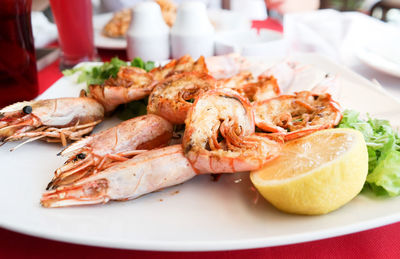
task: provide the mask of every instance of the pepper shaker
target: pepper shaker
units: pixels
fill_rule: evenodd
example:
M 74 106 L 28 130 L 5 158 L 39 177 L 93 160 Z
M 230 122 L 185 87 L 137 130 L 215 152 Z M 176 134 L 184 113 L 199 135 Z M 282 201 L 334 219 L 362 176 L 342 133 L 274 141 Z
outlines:
M 139 57 L 146 61 L 149 60 L 168 60 L 170 55 L 169 38 L 169 29 L 162 17 L 160 6 L 154 2 L 143 2 L 136 5 L 133 10 L 132 20 L 127 35 L 127 55 L 130 60 L 134 59 L 135 57 Z
M 201 56 L 212 56 L 214 53 L 214 29 L 208 17 L 205 4 L 199 1 L 188 1 L 183 3 L 179 6 L 175 23 L 171 30 L 171 42 L 172 58 L 178 58 L 186 54 L 190 55 L 195 59 Z

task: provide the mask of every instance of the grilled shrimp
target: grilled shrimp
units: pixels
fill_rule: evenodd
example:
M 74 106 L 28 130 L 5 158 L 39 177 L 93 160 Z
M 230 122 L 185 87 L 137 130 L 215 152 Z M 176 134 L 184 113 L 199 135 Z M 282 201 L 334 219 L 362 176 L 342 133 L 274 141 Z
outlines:
M 178 73 L 189 72 L 193 72 L 208 73 L 208 70 L 205 61 L 204 57 L 202 56 L 195 62 L 190 55 L 185 55 L 177 60 L 173 60 L 164 66 L 155 68 L 149 72 L 154 78 L 155 82 L 160 82 L 168 77 Z
M 209 71 L 209 74 L 218 79 L 229 78 L 238 74 L 242 72 L 248 71 L 250 67 L 250 62 L 245 58 L 235 53 L 230 53 L 232 54 L 217 56 L 207 57 L 206 60 L 207 67 Z
M 154 89 L 150 95 L 147 109 L 148 113 L 151 113 L 159 115 L 163 117 L 172 123 L 177 124 L 183 124 L 186 118 L 187 112 L 192 105 L 195 98 L 202 92 L 214 88 L 215 80 L 210 76 L 208 74 L 196 72 L 187 72 L 185 73 L 176 74 L 159 83 Z
M 215 89 L 204 93 L 198 97 L 189 112 L 186 121 L 186 127 L 182 144 L 186 155 L 198 173 L 221 173 L 247 171 L 258 169 L 271 159 L 276 157 L 279 153 L 281 144 L 266 137 L 255 134 L 254 116 L 250 103 L 244 98 L 236 92 L 229 89 Z
M 298 63 L 297 62 L 283 61 L 273 66 L 262 73 L 259 77 L 271 77 L 275 78 L 282 92 L 291 94 L 302 91 L 310 91 L 317 94 L 329 93 L 335 100 L 339 97 L 341 89 L 340 90 L 341 85 L 337 76 L 328 74 L 317 67 L 311 65 Z
M 310 90 L 315 94 L 322 94 L 329 93 L 335 100 L 339 99 L 341 92 L 341 84 L 338 76 L 336 75 L 326 74 L 323 79 L 322 79 Z
M 0 110 L 0 143 L 19 140 L 28 138 L 28 140 L 22 144 L 38 139 L 42 139 L 48 142 L 60 142 L 65 146 L 68 140 L 79 140 L 82 136 L 91 132 L 95 126 L 103 120 L 104 114 L 104 110 L 102 106 L 93 99 L 84 97 L 80 98 L 62 98 L 33 101 L 19 102 L 6 107 Z
M 257 81 L 253 81 L 252 73 L 248 72 L 242 72 L 230 78 L 222 79 L 217 80 L 217 88 L 229 88 L 235 90 L 243 96 L 249 99 L 251 102 L 265 100 L 274 97 L 278 96 L 280 93 L 280 89 L 277 82 L 276 78 L 272 76 L 259 76 Z
M 299 70 L 301 70 L 301 69 L 298 63 L 287 61 L 283 61 L 274 65 L 259 75 L 264 78 L 274 77 L 276 80 L 278 85 L 283 92 L 287 92 L 291 85 L 292 85 Z
M 55 188 L 61 185 L 66 185 L 75 182 L 84 177 L 87 177 L 115 164 L 127 160 L 135 155 L 151 149 L 166 146 L 172 137 L 173 127 L 168 121 L 156 115 L 144 115 L 123 122 L 116 126 L 93 135 L 74 143 L 62 151 L 59 155 L 68 156 L 69 158 L 64 165 L 55 171 L 55 175 L 46 189 Z
M 102 85 L 90 85 L 89 88 L 91 97 L 95 99 L 103 105 L 107 113 L 113 111 L 118 105 L 141 99 L 149 95 L 154 86 L 152 75 L 144 70 L 136 67 L 125 66 L 120 68 L 116 78 L 107 79 Z
M 190 163 L 184 155 L 181 144 L 153 150 L 138 155 L 126 161 L 117 164 L 102 171 L 97 174 L 85 178 L 80 181 L 68 186 L 63 186 L 51 191 L 45 192 L 40 200 L 43 207 L 60 207 L 82 205 L 105 203 L 111 200 L 129 200 L 157 190 L 182 183 L 189 180 L 196 175 Z
M 330 128 L 338 124 L 342 117 L 339 105 L 333 101 L 329 93 L 321 94 L 316 94 L 309 91 L 304 91 L 291 95 L 282 95 L 278 97 L 259 102 L 253 104 L 255 115 L 255 122 L 257 126 L 264 131 L 278 133 L 284 136 L 284 140 L 289 140 L 304 136 L 318 130 Z
M 277 79 L 272 76 L 271 77 L 267 77 L 259 76 L 258 81 L 247 84 L 242 87 L 239 92 L 241 93 L 248 98 L 251 102 L 256 101 L 260 101 L 269 99 L 280 95 L 280 89 L 277 82 Z
M 217 87 L 221 88 L 225 88 L 236 89 L 234 90 L 240 89 L 245 85 L 251 83 L 253 80 L 253 76 L 251 72 L 244 71 L 230 77 L 217 80 Z

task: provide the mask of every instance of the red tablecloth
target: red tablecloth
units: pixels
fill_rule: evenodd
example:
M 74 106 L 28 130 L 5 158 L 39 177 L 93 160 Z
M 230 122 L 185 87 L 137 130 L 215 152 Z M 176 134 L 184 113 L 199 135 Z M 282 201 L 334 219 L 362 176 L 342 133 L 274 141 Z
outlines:
M 199 258 L 240 259 L 255 258 L 366 258 L 370 259 L 379 258 L 400 258 L 400 223 L 397 223 L 375 229 L 334 238 L 292 245 L 258 249 L 216 252 L 157 252 L 113 249 L 76 245 L 36 238 L 2 229 L 0 229 L 0 258 L 41 258 L 45 259 L 60 258 L 117 258 L 121 259 L 128 258 L 163 258 L 167 259 L 188 258 L 194 259 Z
M 71 244 L 43 239 L 29 236 L 10 231 L 0 228 L 0 258 L 111 258 L 115 257 L 120 258 L 184 258 L 188 257 L 193 258 L 219 258 L 223 259 L 227 258 L 231 259 L 236 258 L 400 258 L 400 223 L 396 223 L 390 225 L 366 231 L 334 238 L 298 244 L 268 248 L 235 251 L 213 252 L 156 252 L 110 249 Z M 39 79 L 40 93 L 45 90 L 58 79 L 62 76 L 58 68 L 58 62 L 55 62 L 39 72 Z M 279 22 L 269 19 L 265 21 L 254 21 L 253 26 L 257 28 L 270 28 L 278 31 L 282 31 L 282 27 Z M 125 58 L 125 53 L 106 50 L 99 50 L 99 53 L 103 60 L 107 60 L 116 55 L 122 58 Z

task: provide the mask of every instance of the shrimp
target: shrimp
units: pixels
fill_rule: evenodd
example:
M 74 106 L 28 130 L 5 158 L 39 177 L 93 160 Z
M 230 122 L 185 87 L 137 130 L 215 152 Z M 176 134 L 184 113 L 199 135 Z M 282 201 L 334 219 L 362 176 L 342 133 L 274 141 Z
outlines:
M 194 100 L 201 92 L 206 91 L 215 87 L 215 80 L 210 76 L 208 74 L 196 72 L 185 72 L 187 73 L 176 74 L 159 83 L 154 89 L 150 95 L 147 109 L 149 113 L 160 115 L 172 123 L 177 124 L 183 124 L 186 118 L 187 112 L 192 105 Z
M 250 102 L 264 100 L 274 97 L 278 96 L 280 93 L 280 89 L 277 82 L 277 79 L 272 76 L 259 76 L 257 81 L 253 81 L 253 77 L 252 73 L 248 72 L 242 72 L 230 78 L 222 79 L 217 80 L 217 88 L 227 88 L 232 89 L 236 91 L 243 96 L 249 99 Z
M 48 142 L 60 142 L 65 146 L 69 140 L 78 140 L 83 136 L 91 132 L 95 126 L 103 120 L 104 114 L 104 110 L 102 106 L 93 99 L 84 97 L 78 98 L 63 98 L 32 101 L 19 102 L 6 107 L 0 110 L 0 143 L 4 143 L 10 141 L 15 141 L 28 138 L 28 140 L 14 148 L 15 149 L 21 145 L 38 139 L 42 139 Z
M 280 95 L 280 89 L 277 82 L 277 79 L 273 77 L 267 77 L 259 76 L 258 81 L 244 85 L 241 90 L 240 92 L 242 92 L 251 102 L 256 101 L 260 101 L 269 99 Z
M 304 91 L 291 95 L 282 95 L 278 97 L 259 102 L 253 104 L 255 115 L 255 124 L 261 129 L 267 132 L 272 132 L 281 134 L 286 141 L 304 136 L 318 130 L 330 128 L 336 125 L 340 122 L 342 115 L 338 103 L 332 100 L 331 96 L 327 93 L 323 94 L 316 94 L 309 91 Z
M 278 156 L 282 144 L 263 135 L 254 134 L 255 132 L 254 117 L 251 105 L 247 100 L 236 92 L 229 89 L 215 89 L 204 93 L 198 97 L 189 112 L 186 121 L 186 127 L 182 144 L 186 155 L 198 173 L 220 173 L 237 172 L 255 170 L 261 167 L 268 161 Z
M 248 71 L 250 68 L 250 62 L 245 58 L 236 53 L 230 53 L 232 54 L 217 56 L 207 57 L 206 60 L 207 67 L 209 70 L 209 74 L 218 79 L 229 78 L 233 76 L 242 72 Z
M 111 200 L 127 200 L 134 199 L 148 193 L 185 182 L 195 176 L 196 174 L 190 163 L 183 153 L 181 144 L 153 150 L 138 155 L 126 161 L 119 163 L 100 172 L 83 179 L 70 185 L 58 187 L 57 189 L 45 192 L 42 196 L 41 201 L 42 206 L 47 207 L 59 207 L 83 205 L 106 203 Z
M 323 79 L 320 80 L 310 91 L 314 93 L 315 94 L 322 94 L 329 93 L 334 99 L 338 99 L 340 98 L 341 90 L 341 85 L 339 77 L 336 75 L 326 74 Z
M 67 185 L 77 181 L 82 178 L 96 173 L 117 163 L 127 160 L 135 155 L 151 149 L 166 146 L 172 137 L 173 127 L 168 121 L 156 115 L 144 115 L 123 122 L 116 126 L 93 135 L 74 143 L 62 151 L 59 155 L 70 156 L 64 165 L 55 171 L 55 175 L 46 189 L 55 188 L 61 185 Z
M 251 72 L 244 71 L 230 77 L 217 80 L 217 87 L 222 88 L 228 88 L 233 89 L 235 90 L 243 88 L 241 87 L 252 82 L 253 78 L 253 76 Z
M 286 92 L 290 87 L 293 83 L 298 72 L 301 68 L 298 67 L 300 67 L 298 63 L 287 61 L 285 60 L 274 65 L 262 73 L 261 72 L 260 77 L 267 78 L 274 77 L 276 80 L 278 85 L 282 91 Z
M 118 105 L 141 99 L 149 95 L 155 85 L 153 82 L 153 76 L 141 68 L 126 66 L 120 68 L 116 78 L 107 79 L 102 85 L 90 85 L 89 88 L 90 92 L 89 96 L 95 99 L 104 106 L 106 113 L 109 113 L 115 109 Z
M 156 82 L 160 82 L 170 76 L 180 73 L 187 72 L 191 72 L 208 73 L 208 70 L 205 61 L 204 57 L 202 56 L 195 62 L 190 55 L 185 55 L 177 60 L 173 60 L 164 66 L 155 68 L 149 72 L 153 77 Z
M 283 61 L 273 66 L 262 73 L 259 77 L 271 77 L 275 78 L 282 92 L 289 94 L 302 91 L 310 91 L 317 94 L 329 93 L 333 98 L 338 99 L 341 89 L 341 84 L 339 83 L 338 76 L 327 74 L 323 70 L 311 65 L 288 61 Z

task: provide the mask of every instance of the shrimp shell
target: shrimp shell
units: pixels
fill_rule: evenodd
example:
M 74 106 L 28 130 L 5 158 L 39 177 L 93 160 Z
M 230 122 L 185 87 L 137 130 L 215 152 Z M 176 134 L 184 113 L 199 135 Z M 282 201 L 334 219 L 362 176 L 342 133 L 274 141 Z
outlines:
M 78 98 L 64 98 L 30 101 L 15 103 L 0 110 L 0 142 L 14 141 L 28 138 L 32 140 L 40 138 L 49 142 L 61 142 L 64 146 L 70 140 L 79 140 L 82 136 L 91 132 L 95 126 L 103 120 L 104 116 L 104 110 L 102 106 L 93 99 L 84 97 Z
M 149 151 L 136 156 L 124 162 L 119 163 L 114 166 L 82 180 L 71 185 L 60 187 L 54 190 L 46 192 L 42 195 L 41 202 L 42 206 L 47 207 L 59 207 L 83 205 L 106 203 L 111 200 L 117 200 L 124 201 L 134 199 L 146 194 L 187 181 L 196 175 L 191 165 L 184 155 L 182 149 L 182 145 L 175 145 Z
M 228 89 L 216 89 L 204 93 L 197 99 L 189 112 L 186 122 L 186 129 L 184 135 L 182 144 L 186 155 L 198 172 L 202 174 L 207 173 L 223 173 L 249 171 L 258 169 L 268 161 L 276 157 L 279 153 L 281 144 L 264 136 L 255 134 L 254 117 L 250 103 L 244 98 L 236 92 Z
M 167 121 L 161 117 L 151 114 L 134 118 L 123 122 L 118 125 L 83 139 L 74 143 L 62 151 L 59 155 L 70 156 L 64 165 L 55 171 L 55 175 L 47 188 L 48 189 L 70 184 L 96 173 L 116 163 L 127 160 L 135 155 L 151 149 L 162 147 L 167 145 L 171 139 L 173 130 L 173 126 Z
M 241 87 L 238 91 L 240 93 L 244 96 L 248 98 L 251 102 L 258 101 L 266 100 L 280 95 L 280 89 L 278 85 L 277 80 L 273 77 L 260 77 L 259 76 L 258 81 L 246 84 Z
M 282 95 L 278 97 L 259 102 L 253 104 L 255 115 L 255 122 L 257 127 L 267 132 L 272 132 L 281 134 L 286 141 L 304 136 L 318 130 L 334 127 L 339 123 L 342 117 L 338 103 L 332 100 L 330 94 L 316 94 L 309 91 L 303 91 L 292 95 Z
M 195 62 L 190 55 L 185 55 L 177 60 L 174 59 L 164 66 L 155 68 L 149 72 L 154 78 L 155 82 L 160 82 L 165 79 L 172 75 L 181 73 L 186 72 L 193 72 L 208 73 L 208 70 L 205 61 L 204 57 L 202 56 Z
M 206 91 L 215 87 L 215 80 L 210 76 L 208 74 L 196 72 L 188 72 L 174 75 L 159 83 L 154 89 L 150 95 L 147 109 L 148 113 L 156 114 L 163 117 L 172 123 L 177 124 L 183 124 L 186 118 L 188 111 L 193 104 L 193 101 L 201 92 Z
M 249 70 L 251 65 L 249 61 L 245 58 L 236 53 L 231 53 L 231 54 L 216 56 L 206 57 L 206 63 L 209 70 L 209 74 L 218 79 L 229 78 L 234 76 L 242 72 Z

